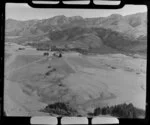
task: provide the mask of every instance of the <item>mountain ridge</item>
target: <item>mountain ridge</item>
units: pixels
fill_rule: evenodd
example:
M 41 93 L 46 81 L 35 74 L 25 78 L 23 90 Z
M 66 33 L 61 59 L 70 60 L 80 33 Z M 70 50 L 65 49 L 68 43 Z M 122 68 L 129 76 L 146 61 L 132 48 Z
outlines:
M 146 42 L 147 44 L 147 13 L 137 13 L 135 14 L 134 14 L 123 16 L 119 14 L 113 14 L 107 17 L 88 18 L 84 18 L 80 16 L 67 17 L 63 15 L 55 16 L 51 18 L 40 20 L 35 20 L 19 21 L 8 19 L 10 20 L 6 20 L 6 37 L 6 41 L 16 41 L 20 43 L 28 44 L 29 40 L 32 44 L 36 44 L 55 45 L 57 42 L 57 46 L 59 45 L 64 48 L 67 47 L 84 49 L 88 50 L 92 49 L 103 48 L 102 46 L 106 46 L 120 51 L 133 52 L 143 52 L 145 53 L 147 49 Z M 13 39 L 14 40 L 8 38 L 7 36 L 20 36 L 19 38 Z
M 25 34 L 23 30 L 27 30 L 28 27 L 27 27 L 30 23 L 30 30 L 35 31 L 38 33 L 35 29 L 39 30 L 39 33 L 44 32 L 49 32 L 47 31 L 51 28 L 60 29 L 58 30 L 62 29 L 75 26 L 88 27 L 101 27 L 111 29 L 114 31 L 125 33 L 128 35 L 129 35 L 128 30 L 136 39 L 140 35 L 146 32 L 145 29 L 147 28 L 143 26 L 141 31 L 138 31 L 138 35 L 135 33 L 131 33 L 136 31 L 134 28 L 139 25 L 144 25 L 143 22 L 144 24 L 143 20 L 145 20 L 146 20 L 146 13 L 137 13 L 135 14 L 123 16 L 119 14 L 111 14 L 110 16 L 106 17 L 88 18 L 84 18 L 80 16 L 77 16 L 67 17 L 63 15 L 60 15 L 52 17 L 47 19 L 39 20 L 28 20 L 24 21 L 14 20 L 10 19 L 6 20 L 6 35 L 10 36 L 12 33 L 13 32 L 18 32 L 15 34 L 19 35 L 23 35 Z M 133 21 L 131 20 L 133 16 L 137 19 L 138 18 L 140 18 L 136 21 L 135 18 Z M 22 24 L 22 28 L 18 29 L 20 23 L 21 26 Z M 12 23 L 17 23 L 18 21 L 18 25 L 12 25 L 14 24 Z M 145 25 L 147 22 L 145 21 Z M 30 34 L 32 34 L 29 30 Z M 141 15 L 142 19 L 140 17 Z M 9 21 L 11 20 L 12 22 Z M 133 35 L 136 34 L 135 36 Z M 12 24 L 10 24 L 11 22 Z M 139 30 L 138 28 L 137 30 Z M 141 23 L 143 24 L 140 24 Z

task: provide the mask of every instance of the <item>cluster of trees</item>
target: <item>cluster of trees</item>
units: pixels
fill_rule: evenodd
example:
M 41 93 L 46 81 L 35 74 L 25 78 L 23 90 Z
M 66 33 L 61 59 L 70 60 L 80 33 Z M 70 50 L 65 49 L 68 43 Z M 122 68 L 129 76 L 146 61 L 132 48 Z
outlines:
M 82 54 L 87 54 L 88 52 L 88 50 L 83 48 L 69 48 L 64 46 L 64 49 L 62 46 L 61 48 L 54 45 L 50 45 L 49 43 L 28 43 L 28 45 L 33 47 L 40 51 L 49 51 L 50 47 L 51 49 L 51 51 L 57 51 L 61 52 L 66 51 L 66 52 L 69 51 L 73 51 L 78 52 Z
M 28 43 L 27 45 L 31 46 L 37 49 L 37 50 L 44 51 L 48 51 L 50 47 L 49 43 Z
M 56 46 L 52 46 L 51 49 L 51 51 L 62 51 L 60 52 L 65 51 L 65 52 L 69 51 L 73 51 L 78 52 L 82 54 L 87 54 L 88 52 L 88 50 L 83 48 L 70 48 L 66 47 L 62 48 L 57 48 Z
M 143 116 L 145 116 L 145 111 L 137 108 L 132 105 L 134 104 L 129 103 L 131 104 L 127 104 L 126 103 L 117 105 L 113 106 L 110 106 L 109 108 L 109 106 L 101 108 L 100 107 L 95 109 L 93 113 L 89 113 L 89 115 L 97 116 L 100 115 L 109 115 L 121 118 L 137 118 Z
M 69 104 L 61 102 L 56 102 L 58 103 L 50 104 L 43 109 L 43 110 L 41 111 L 46 112 L 50 114 L 54 114 L 64 116 L 73 116 L 77 115 L 77 111 L 69 106 Z

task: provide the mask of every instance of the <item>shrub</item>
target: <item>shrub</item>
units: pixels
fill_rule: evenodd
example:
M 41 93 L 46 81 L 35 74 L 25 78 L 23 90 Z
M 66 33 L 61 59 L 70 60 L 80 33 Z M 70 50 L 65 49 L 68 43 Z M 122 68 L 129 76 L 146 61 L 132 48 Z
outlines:
M 50 104 L 43 109 L 42 111 L 46 112 L 50 114 L 55 114 L 63 116 L 73 116 L 77 115 L 77 111 L 69 106 L 70 105 L 62 102 L 56 102 L 58 103 Z
M 47 76 L 49 76 L 51 73 L 56 71 L 56 68 L 52 68 L 44 74 Z

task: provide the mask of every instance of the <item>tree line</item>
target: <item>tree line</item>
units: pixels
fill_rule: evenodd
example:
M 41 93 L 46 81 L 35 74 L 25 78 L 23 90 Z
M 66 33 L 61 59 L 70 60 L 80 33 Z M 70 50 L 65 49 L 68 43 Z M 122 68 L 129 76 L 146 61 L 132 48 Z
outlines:
M 117 105 L 113 106 L 108 107 L 110 106 L 108 106 L 100 108 L 101 107 L 96 108 L 93 113 L 89 113 L 89 115 L 95 116 L 102 115 L 109 115 L 121 118 L 138 118 L 142 116 L 142 117 L 145 116 L 145 111 L 141 109 L 139 109 L 135 107 L 134 107 L 132 103 L 127 104 L 125 103 Z

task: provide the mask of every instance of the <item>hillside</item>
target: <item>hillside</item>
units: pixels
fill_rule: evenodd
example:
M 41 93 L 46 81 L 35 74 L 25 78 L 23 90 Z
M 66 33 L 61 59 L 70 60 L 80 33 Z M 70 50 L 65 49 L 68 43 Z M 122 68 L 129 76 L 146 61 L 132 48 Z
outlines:
M 6 20 L 6 42 L 17 42 L 26 45 L 33 45 L 36 47 L 43 44 L 50 46 L 56 46 L 60 48 L 66 49 L 70 49 L 77 48 L 84 49 L 89 51 L 95 49 L 111 48 L 112 49 L 123 52 L 138 53 L 146 53 L 147 47 L 147 18 L 146 13 L 138 13 L 130 15 L 124 16 L 117 14 L 113 14 L 107 17 L 91 18 L 83 18 L 79 16 L 67 17 L 63 15 L 57 16 L 47 19 L 39 20 L 35 20 L 21 21 L 10 19 Z M 18 36 L 16 37 L 13 36 Z

